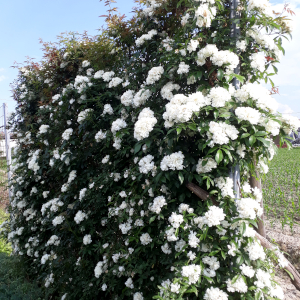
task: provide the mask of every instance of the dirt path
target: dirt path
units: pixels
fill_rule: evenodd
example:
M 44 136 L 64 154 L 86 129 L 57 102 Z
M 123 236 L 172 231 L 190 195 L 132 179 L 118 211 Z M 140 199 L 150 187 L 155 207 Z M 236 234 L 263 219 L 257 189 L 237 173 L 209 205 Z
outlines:
M 295 225 L 292 233 L 289 226 L 285 225 L 283 230 L 281 224 L 275 223 L 272 227 L 268 219 L 266 222 L 266 229 L 267 239 L 272 242 L 274 242 L 279 246 L 281 250 L 287 253 L 285 256 L 292 263 L 296 269 L 300 272 L 300 225 Z M 284 271 L 278 269 L 275 279 L 281 286 L 285 294 L 285 300 L 300 300 L 300 293 L 291 282 L 289 275 Z

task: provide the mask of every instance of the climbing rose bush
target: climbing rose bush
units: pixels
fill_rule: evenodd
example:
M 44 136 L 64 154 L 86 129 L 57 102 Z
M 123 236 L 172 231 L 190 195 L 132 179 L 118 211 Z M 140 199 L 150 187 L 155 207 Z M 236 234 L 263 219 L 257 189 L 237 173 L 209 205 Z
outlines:
M 256 222 L 263 212 L 260 204 L 262 196 L 259 190 L 250 188 L 248 179 L 255 166 L 262 174 L 268 172 L 268 161 L 274 157 L 275 149 L 271 135 L 280 135 L 283 143 L 287 134 L 300 127 L 298 119 L 283 117 L 276 113 L 276 102 L 266 88 L 259 84 L 262 79 L 274 85 L 270 78 L 272 72 L 277 73 L 276 65 L 282 52 L 282 37 L 291 33 L 291 23 L 285 15 L 275 16 L 268 1 L 241 1 L 239 6 L 241 35 L 236 39 L 230 38 L 229 1 L 218 0 L 200 1 L 151 0 L 140 1 L 143 5 L 129 22 L 110 14 L 107 18 L 109 26 L 96 38 L 64 38 L 58 46 L 46 45 L 44 60 L 38 64 L 32 63 L 22 68 L 15 83 L 14 95 L 19 105 L 12 121 L 14 130 L 18 133 L 18 145 L 14 150 L 12 190 L 11 219 L 2 226 L 2 232 L 13 245 L 14 252 L 28 268 L 31 276 L 45 287 L 45 295 L 60 299 L 203 299 L 207 300 L 248 299 L 283 299 L 283 291 L 274 280 L 274 268 L 277 263 L 284 268 L 288 262 L 278 251 L 279 261 L 271 253 L 265 251 L 255 237 Z M 228 170 L 238 164 L 241 169 L 241 197 L 237 199 Z M 209 192 L 212 197 L 204 203 L 184 185 L 189 182 L 196 184 Z M 232 84 L 234 77 L 241 82 L 241 88 L 236 90 Z M 240 74 L 235 74 L 235 69 L 240 64 Z

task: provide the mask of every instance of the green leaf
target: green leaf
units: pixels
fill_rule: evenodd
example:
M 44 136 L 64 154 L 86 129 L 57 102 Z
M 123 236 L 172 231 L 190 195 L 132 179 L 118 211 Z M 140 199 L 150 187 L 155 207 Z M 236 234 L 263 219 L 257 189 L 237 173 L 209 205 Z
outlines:
M 256 136 L 266 136 L 267 134 L 267 132 L 263 131 L 259 131 L 254 134 Z
M 222 251 L 221 250 L 221 254 L 224 260 L 226 259 L 226 256 L 224 252 Z
M 156 218 L 156 216 L 154 216 L 150 218 L 149 223 L 150 225 Z
M 186 293 L 195 293 L 197 297 L 198 295 L 198 291 L 196 287 L 194 286 L 192 286 L 188 291 L 187 289 Z
M 241 256 L 239 256 L 236 261 L 236 262 L 239 266 L 244 262 L 244 258 Z
M 251 135 L 249 133 L 245 133 L 243 134 L 242 134 L 241 138 L 245 138 Z
M 218 164 L 223 160 L 223 154 L 222 150 L 219 149 L 216 154 L 215 159 Z
M 197 130 L 197 126 L 194 122 L 193 124 L 189 124 L 188 126 L 191 130 L 196 131 Z
M 178 177 L 181 184 L 183 184 L 184 180 L 184 177 L 182 173 L 180 172 L 179 171 Z
M 251 146 L 256 142 L 256 138 L 253 134 L 251 137 L 250 135 L 249 142 Z
M 226 149 L 222 149 L 227 155 L 232 163 L 233 159 L 230 151 Z
M 256 138 L 263 143 L 266 147 L 269 147 L 270 145 L 270 141 L 267 141 L 266 139 L 259 137 Z
M 220 80 L 222 80 L 223 76 L 224 78 L 224 73 L 222 69 L 219 69 L 217 73 L 217 78 Z
M 137 143 L 135 146 L 134 151 L 135 154 L 140 151 L 142 144 L 141 143 Z
M 183 128 L 181 127 L 179 128 L 177 128 L 177 134 L 178 136 L 181 132 Z

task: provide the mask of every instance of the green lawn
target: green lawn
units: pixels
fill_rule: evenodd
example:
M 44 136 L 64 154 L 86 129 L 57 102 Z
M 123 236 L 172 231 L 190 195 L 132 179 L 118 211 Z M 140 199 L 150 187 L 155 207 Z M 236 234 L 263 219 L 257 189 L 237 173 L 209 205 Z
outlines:
M 293 228 L 294 224 L 300 223 L 300 148 L 294 148 L 290 150 L 286 149 L 278 149 L 278 155 L 275 156 L 271 163 L 269 172 L 263 180 L 263 196 L 265 207 L 266 217 L 273 221 L 280 222 L 283 227 L 286 224 Z

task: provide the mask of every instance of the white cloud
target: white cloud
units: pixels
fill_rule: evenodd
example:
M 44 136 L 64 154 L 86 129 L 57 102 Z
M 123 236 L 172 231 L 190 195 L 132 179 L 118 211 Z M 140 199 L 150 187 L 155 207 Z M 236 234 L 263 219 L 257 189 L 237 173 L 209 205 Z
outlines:
M 0 77 L 0 82 L 4 80 L 6 77 L 2 75 Z
M 279 103 L 279 107 L 278 110 L 280 113 L 289 114 L 293 114 L 294 112 L 295 111 L 291 109 L 289 105 L 288 107 L 288 105 Z
M 3 72 L 5 69 L 4 68 L 0 68 L 0 72 Z

